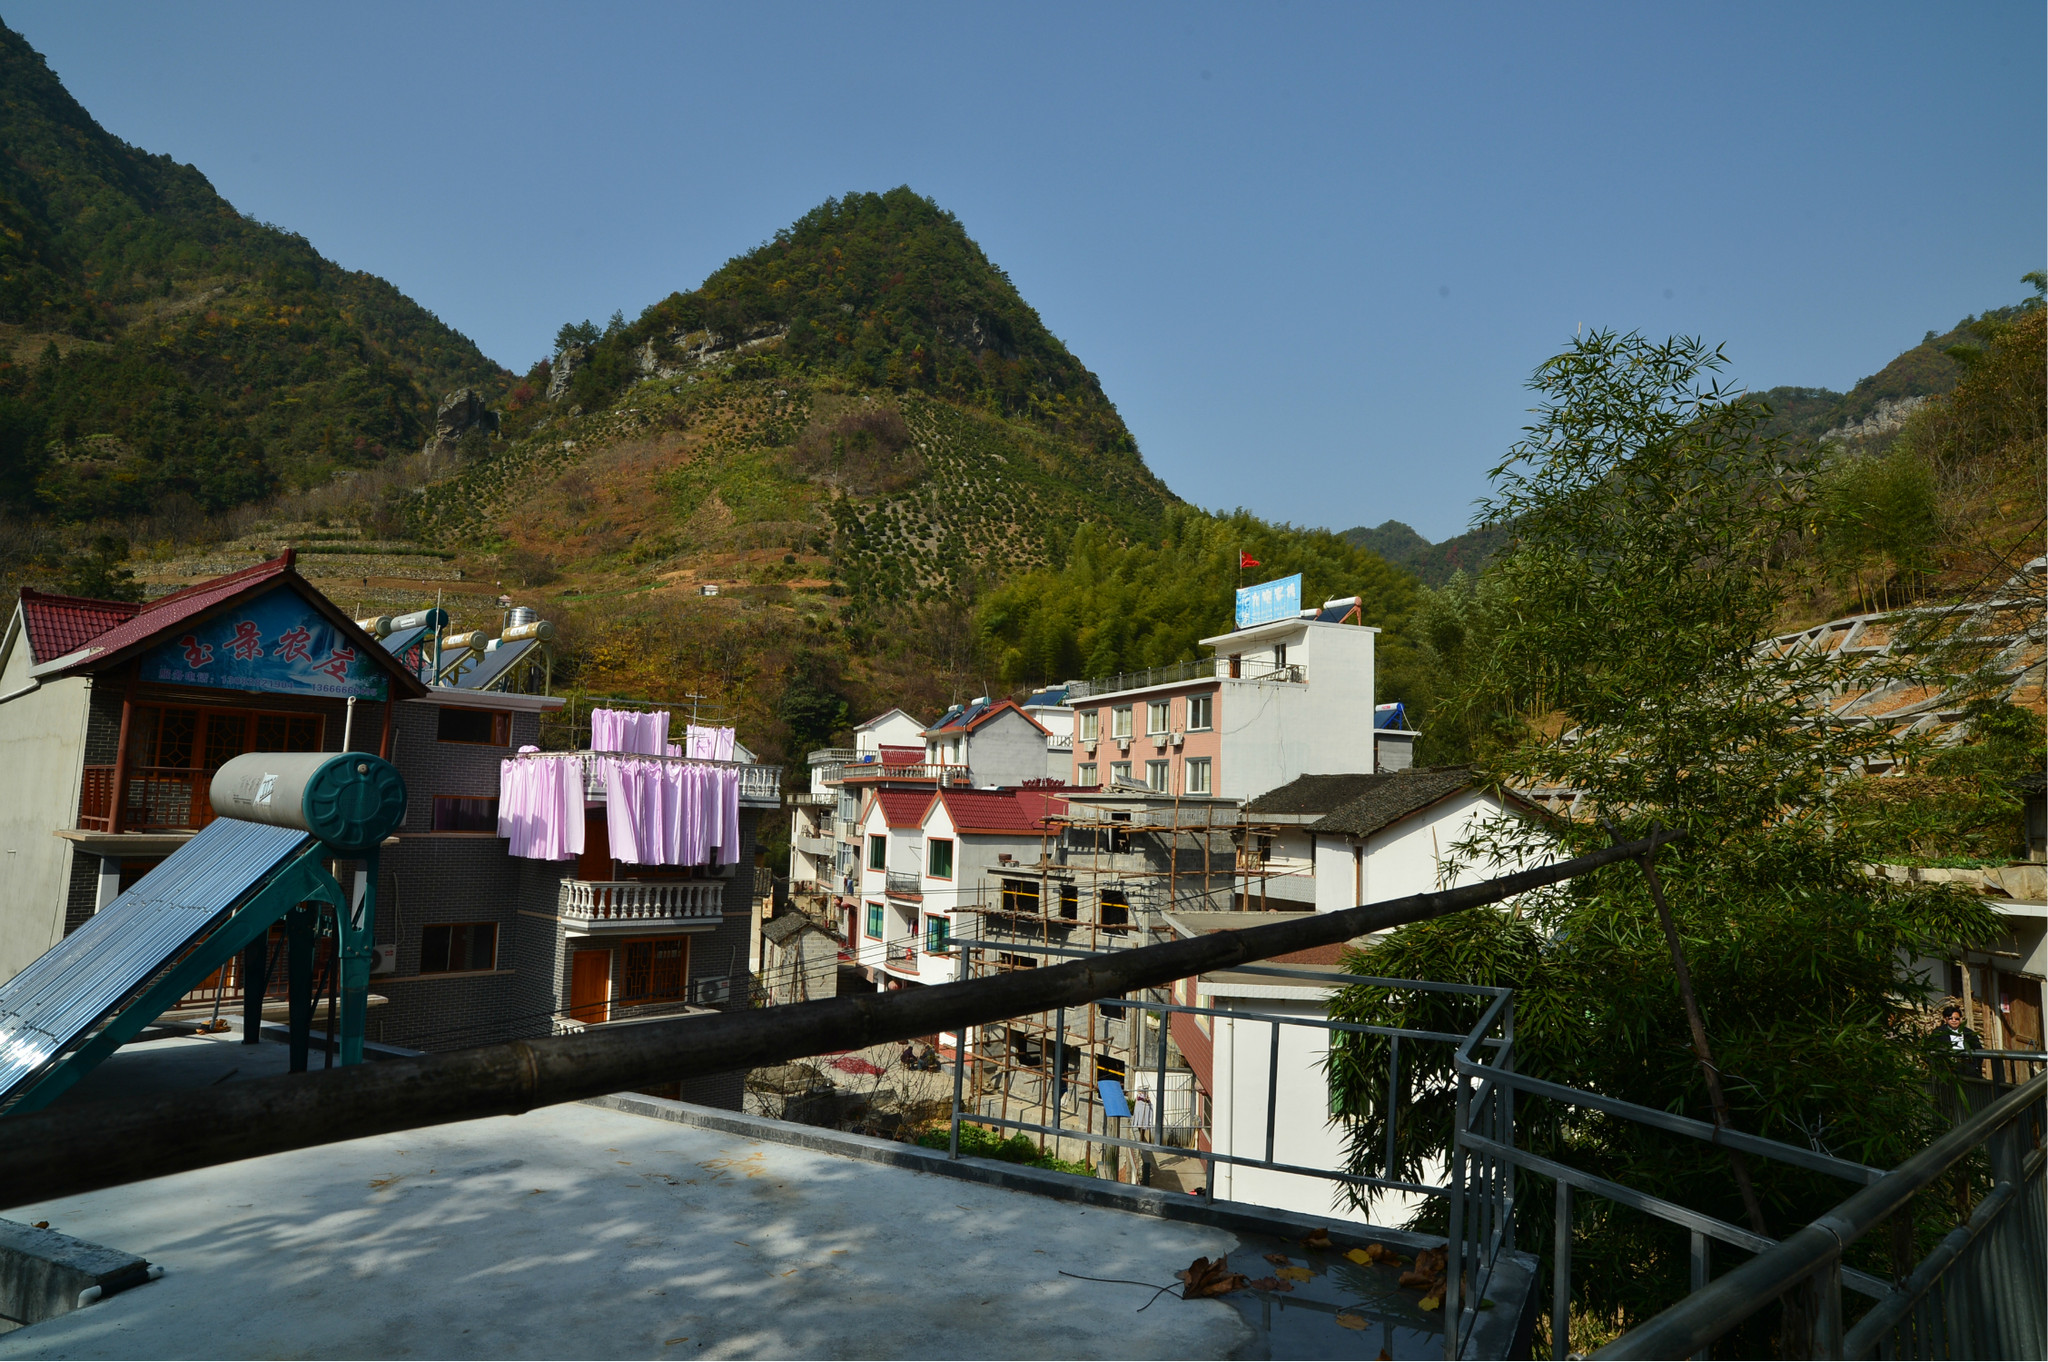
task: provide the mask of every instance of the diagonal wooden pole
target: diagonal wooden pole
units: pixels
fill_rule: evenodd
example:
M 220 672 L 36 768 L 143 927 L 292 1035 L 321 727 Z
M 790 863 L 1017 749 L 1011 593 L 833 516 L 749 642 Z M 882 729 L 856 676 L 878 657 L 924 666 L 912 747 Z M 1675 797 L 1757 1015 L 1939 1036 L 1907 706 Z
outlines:
M 1695 996 L 1684 951 L 1654 864 L 1654 851 L 1643 853 L 1639 859 L 1666 938 L 1691 1034 L 1693 1048 L 1708 1087 L 1715 1126 L 1723 1131 L 1731 1128 L 1729 1111 Z M 1729 1149 L 1728 1154 L 1752 1229 L 1758 1235 L 1768 1235 L 1758 1197 L 1754 1190 L 1745 1156 L 1739 1150 Z

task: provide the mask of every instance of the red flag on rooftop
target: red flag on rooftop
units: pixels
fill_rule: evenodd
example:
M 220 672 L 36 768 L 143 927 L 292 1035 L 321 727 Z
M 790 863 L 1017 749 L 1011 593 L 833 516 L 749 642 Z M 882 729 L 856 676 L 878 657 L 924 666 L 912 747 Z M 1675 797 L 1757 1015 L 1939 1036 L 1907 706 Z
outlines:
M 1253 568 L 1261 566 L 1260 561 L 1251 557 L 1249 554 L 1240 551 L 1240 569 L 1249 568 Z

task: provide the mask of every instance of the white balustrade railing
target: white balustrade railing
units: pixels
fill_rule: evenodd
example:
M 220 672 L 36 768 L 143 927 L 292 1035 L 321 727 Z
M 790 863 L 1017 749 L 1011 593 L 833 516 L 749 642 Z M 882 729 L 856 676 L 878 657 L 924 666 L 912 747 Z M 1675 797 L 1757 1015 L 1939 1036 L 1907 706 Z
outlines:
M 657 882 L 565 880 L 560 914 L 566 919 L 594 923 L 632 923 L 720 919 L 726 880 Z

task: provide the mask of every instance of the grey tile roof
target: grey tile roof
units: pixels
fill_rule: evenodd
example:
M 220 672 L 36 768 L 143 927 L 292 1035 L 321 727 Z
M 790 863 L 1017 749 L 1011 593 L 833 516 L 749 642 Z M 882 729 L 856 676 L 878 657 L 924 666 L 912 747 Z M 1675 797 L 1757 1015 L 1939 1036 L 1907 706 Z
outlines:
M 1247 814 L 1327 814 L 1365 792 L 1375 780 L 1385 779 L 1369 773 L 1303 775 L 1285 785 L 1277 787 L 1249 801 L 1244 807 Z
M 799 912 L 780 913 L 763 924 L 762 933 L 767 940 L 780 945 L 800 934 L 807 928 L 821 935 L 829 935 L 814 920 Z
M 1311 832 L 1366 837 L 1475 784 L 1473 772 L 1466 768 L 1417 768 L 1360 778 L 1363 782 L 1354 796 L 1308 827 Z

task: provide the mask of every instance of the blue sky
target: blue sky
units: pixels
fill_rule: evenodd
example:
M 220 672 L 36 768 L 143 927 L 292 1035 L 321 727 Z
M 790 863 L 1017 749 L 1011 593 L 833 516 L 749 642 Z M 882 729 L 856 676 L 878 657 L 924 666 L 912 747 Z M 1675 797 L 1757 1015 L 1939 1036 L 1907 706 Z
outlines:
M 2044 10 L 2040 4 L 1204 5 L 151 5 L 32 0 L 4 12 L 106 128 L 131 142 L 197 165 L 240 210 L 304 234 L 330 259 L 385 276 L 511 368 L 531 365 L 563 321 L 638 310 L 705 275 L 831 194 L 908 184 L 954 212 L 1118 403 L 1152 467 L 1189 501 L 1335 529 L 1400 518 L 1435 540 L 1457 533 L 1525 418 L 1527 374 L 1581 325 L 1700 335 L 1727 345 L 1739 380 L 1846 388 L 1932 329 L 2022 296 L 2021 273 L 2045 265 Z

